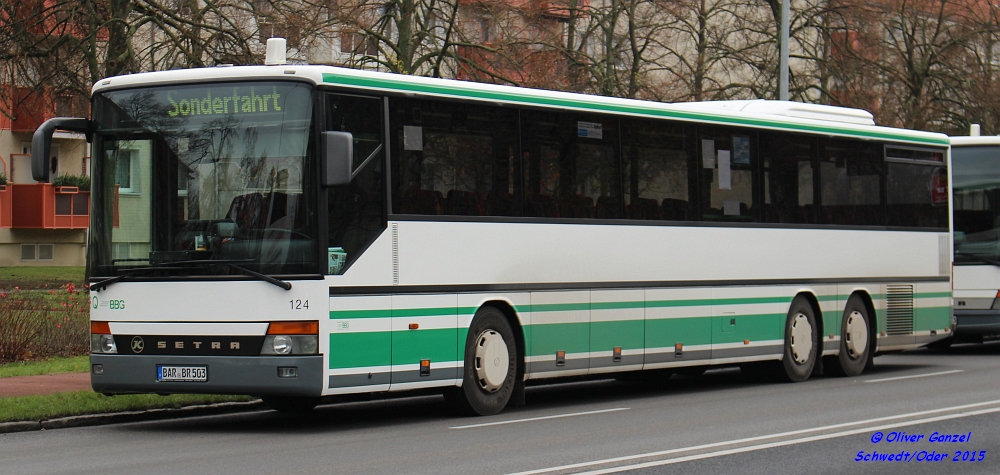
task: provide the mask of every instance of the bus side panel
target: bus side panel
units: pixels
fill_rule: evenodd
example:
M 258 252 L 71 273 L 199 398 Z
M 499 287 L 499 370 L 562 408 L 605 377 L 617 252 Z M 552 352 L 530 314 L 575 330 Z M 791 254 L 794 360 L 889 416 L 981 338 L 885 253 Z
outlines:
M 688 366 L 708 363 L 712 355 L 712 288 L 688 288 L 684 289 L 645 289 L 646 306 L 645 313 L 645 350 L 644 369 L 653 369 L 680 366 Z
M 945 331 L 951 327 L 952 297 L 950 286 L 947 282 L 928 282 L 917 284 L 914 299 L 913 330 L 917 345 L 923 346 L 950 334 Z
M 644 291 L 639 288 L 629 290 L 599 290 L 591 291 L 590 374 L 642 369 L 644 357 Z
M 720 363 L 753 360 L 765 358 L 780 357 L 783 351 L 783 333 L 788 307 L 797 289 L 786 287 L 723 287 L 714 289 L 712 310 L 713 318 L 712 359 Z
M 391 314 L 392 302 L 390 296 L 360 296 L 356 297 L 330 297 L 330 304 L 327 360 L 328 366 L 328 379 L 323 395 L 384 391 L 389 390 L 391 365 Z
M 456 342 L 458 338 L 457 294 L 429 295 L 392 295 L 392 366 L 391 391 L 428 387 L 457 385 L 463 362 L 458 353 Z M 429 361 L 429 367 L 421 368 L 421 361 Z
M 589 368 L 590 348 L 590 291 L 570 291 L 566 292 L 531 292 L 531 309 L 532 317 L 530 350 L 526 356 L 529 378 L 578 375 L 587 374 Z M 563 362 L 556 359 L 559 354 L 565 355 Z

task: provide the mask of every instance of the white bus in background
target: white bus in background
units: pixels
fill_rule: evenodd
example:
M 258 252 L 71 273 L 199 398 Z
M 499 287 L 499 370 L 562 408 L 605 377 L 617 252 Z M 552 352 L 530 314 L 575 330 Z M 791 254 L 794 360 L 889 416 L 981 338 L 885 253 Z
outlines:
M 93 186 L 88 266 L 92 303 L 92 385 L 101 393 L 214 393 L 259 395 L 276 409 L 308 409 L 328 396 L 427 389 L 442 391 L 470 413 L 492 414 L 524 399 L 524 382 L 572 376 L 604 377 L 650 370 L 657 376 L 736 364 L 748 372 L 801 382 L 817 371 L 859 375 L 878 353 L 915 348 L 949 336 L 951 304 L 948 139 L 945 135 L 879 127 L 865 111 L 787 102 L 657 103 L 309 65 L 287 65 L 272 59 L 269 66 L 223 67 L 137 74 L 100 80 L 94 87 L 92 119 L 54 119 L 38 129 L 33 150 L 36 179 L 46 178 L 47 134 L 62 127 L 93 135 Z
M 979 342 L 1000 337 L 1000 136 L 978 136 L 978 126 L 973 125 L 971 137 L 951 137 L 954 199 L 954 305 L 953 314 L 954 338 L 941 341 L 935 346 L 946 347 L 953 342 Z

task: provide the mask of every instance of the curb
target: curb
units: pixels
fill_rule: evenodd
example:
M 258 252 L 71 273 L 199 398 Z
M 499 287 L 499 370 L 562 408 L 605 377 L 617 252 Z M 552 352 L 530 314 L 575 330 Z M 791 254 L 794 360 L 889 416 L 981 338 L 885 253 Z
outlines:
M 228 402 L 205 405 L 197 405 L 178 408 L 165 408 L 102 414 L 93 414 L 64 417 L 39 421 L 24 421 L 0 423 L 0 434 L 39 430 L 45 430 L 89 426 L 161 420 L 216 415 L 267 409 L 261 400 L 246 402 Z

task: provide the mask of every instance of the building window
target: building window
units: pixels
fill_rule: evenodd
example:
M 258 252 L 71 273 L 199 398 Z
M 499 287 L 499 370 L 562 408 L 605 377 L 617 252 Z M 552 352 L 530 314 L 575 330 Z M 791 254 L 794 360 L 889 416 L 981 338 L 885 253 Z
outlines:
M 117 154 L 116 183 L 119 187 L 119 193 L 140 193 L 138 177 L 139 179 L 138 155 L 137 150 L 119 150 Z
M 54 259 L 54 244 L 38 244 L 38 260 L 46 260 L 50 261 Z
M 36 244 L 21 244 L 21 249 L 20 256 L 22 261 L 32 261 L 36 260 Z
M 376 39 L 367 37 L 363 32 L 340 31 L 340 49 L 341 53 L 363 54 L 369 56 L 378 56 L 378 44 Z
M 130 243 L 113 243 L 112 255 L 114 260 L 123 259 L 129 259 L 131 254 L 130 251 Z

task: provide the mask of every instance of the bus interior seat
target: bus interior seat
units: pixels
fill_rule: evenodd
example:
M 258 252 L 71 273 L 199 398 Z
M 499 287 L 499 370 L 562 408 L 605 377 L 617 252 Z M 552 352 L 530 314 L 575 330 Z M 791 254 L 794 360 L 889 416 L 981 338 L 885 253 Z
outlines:
M 689 205 L 688 201 L 670 198 L 665 198 L 662 202 L 662 217 L 664 220 L 681 221 L 686 221 L 690 219 L 688 215 Z
M 561 216 L 565 218 L 569 218 L 586 219 L 593 218 L 594 212 L 594 204 L 593 199 L 587 196 L 580 196 L 570 195 L 559 200 L 559 211 Z
M 601 219 L 616 219 L 620 217 L 620 209 L 619 202 L 616 198 L 609 196 L 602 196 L 598 198 L 595 209 L 596 218 Z
M 663 219 L 660 206 L 655 199 L 647 198 L 635 198 L 631 203 L 627 205 L 627 210 L 629 219 L 640 220 L 659 220 Z
M 442 210 L 441 201 L 441 193 L 433 190 L 413 189 L 412 188 L 404 191 L 401 196 L 400 203 L 400 209 L 394 211 L 401 214 L 440 215 Z
M 484 207 L 483 200 L 480 194 L 475 192 L 455 190 L 448 191 L 444 208 L 444 214 L 453 215 L 476 216 L 484 216 Z
M 518 216 L 520 213 L 517 208 L 512 194 L 500 191 L 490 191 L 487 196 L 485 204 L 487 216 Z
M 560 213 L 555 198 L 551 195 L 547 195 L 535 193 L 528 193 L 525 197 L 524 215 L 532 217 L 560 217 Z

